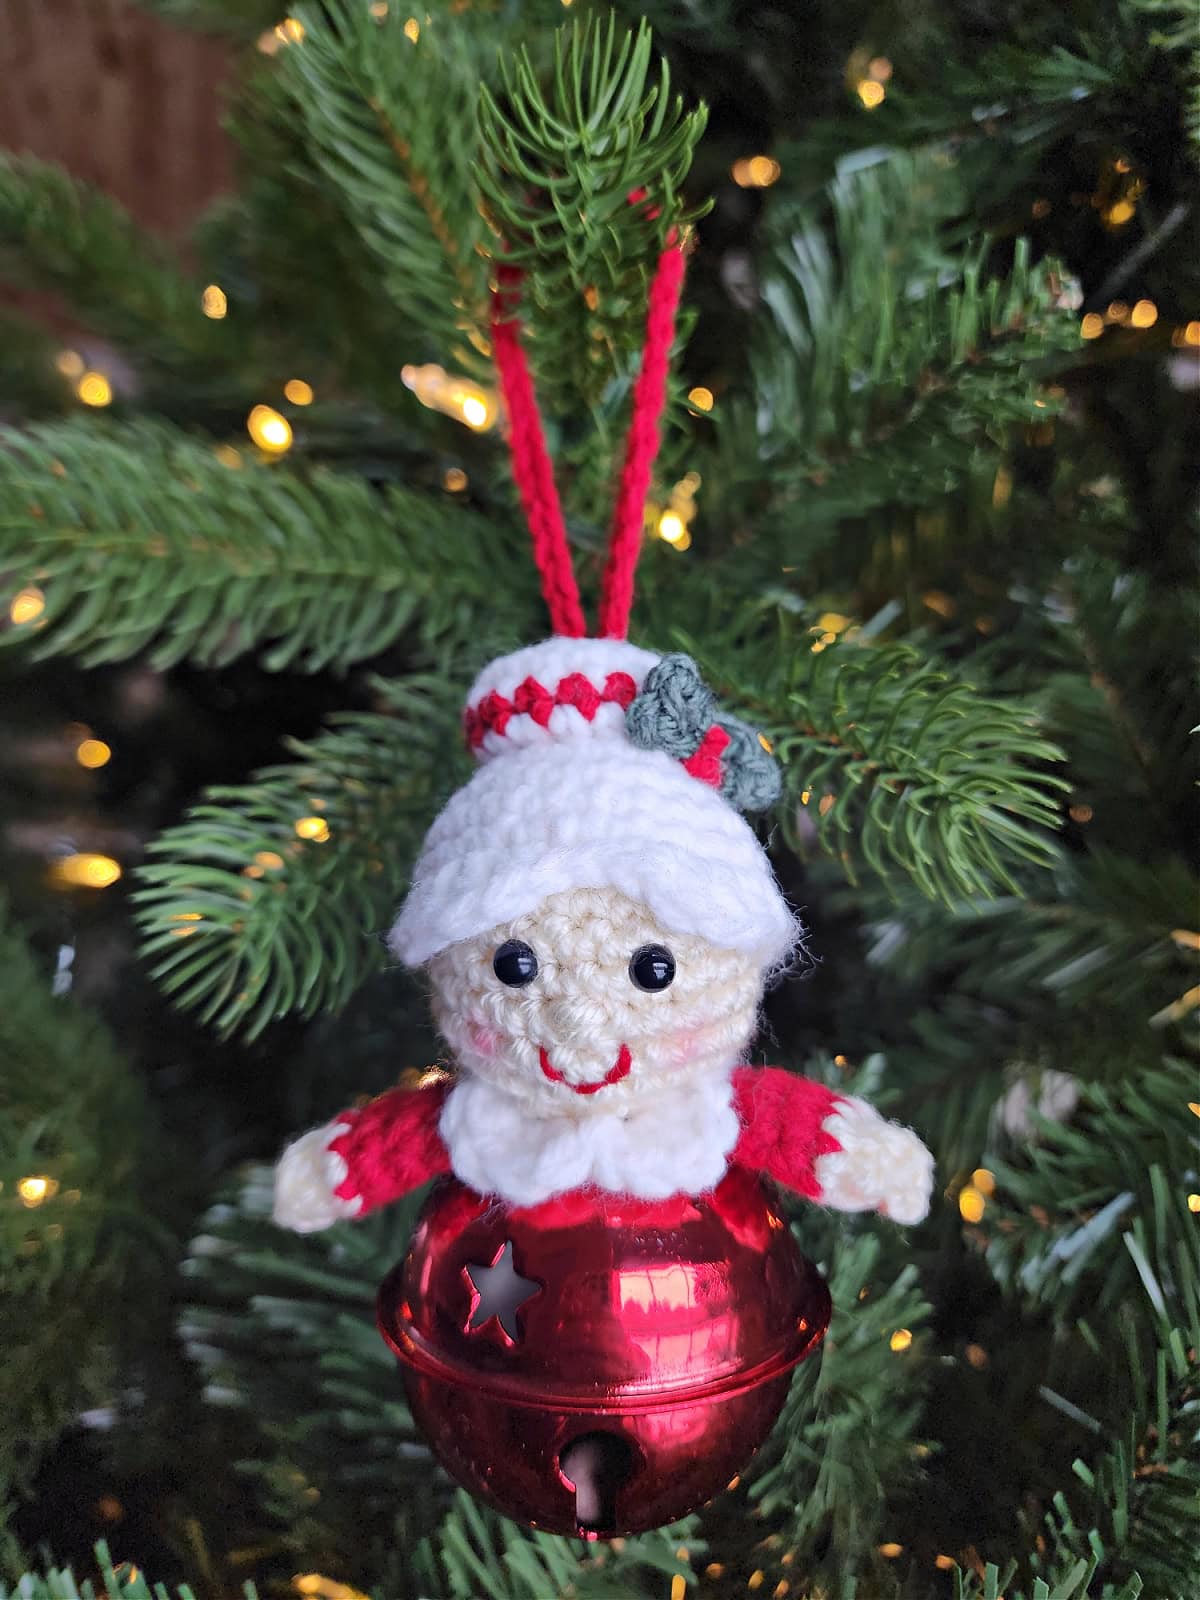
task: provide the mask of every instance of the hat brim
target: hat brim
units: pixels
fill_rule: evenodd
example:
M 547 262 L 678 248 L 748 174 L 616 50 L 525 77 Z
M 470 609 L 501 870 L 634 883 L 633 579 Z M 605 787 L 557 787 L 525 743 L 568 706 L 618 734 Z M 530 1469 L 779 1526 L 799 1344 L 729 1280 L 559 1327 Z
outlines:
M 575 888 L 612 888 L 647 906 L 664 930 L 700 936 L 719 948 L 745 952 L 766 969 L 786 963 L 799 928 L 777 885 L 768 858 L 752 829 L 713 789 L 687 774 L 679 763 L 663 754 L 607 740 L 503 755 L 479 770 L 451 799 L 432 827 L 415 870 L 412 889 L 392 930 L 389 947 L 406 965 L 421 966 L 444 948 L 532 912 L 548 896 Z

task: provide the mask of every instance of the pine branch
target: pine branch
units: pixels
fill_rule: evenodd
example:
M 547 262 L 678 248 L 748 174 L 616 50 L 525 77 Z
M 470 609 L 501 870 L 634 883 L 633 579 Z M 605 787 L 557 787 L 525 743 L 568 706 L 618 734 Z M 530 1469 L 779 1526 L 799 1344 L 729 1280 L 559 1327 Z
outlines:
M 248 336 L 235 317 L 214 321 L 201 310 L 202 283 L 189 276 L 160 242 L 142 230 L 114 200 L 74 179 L 53 164 L 0 152 L 0 278 L 20 288 L 61 293 L 72 309 L 93 330 L 121 344 L 134 362 L 184 374 L 191 387 L 206 373 L 229 371 L 239 365 Z
M 441 681 L 413 679 L 392 693 L 398 716 L 347 714 L 311 743 L 290 742 L 297 763 L 262 770 L 246 785 L 211 789 L 184 821 L 155 840 L 135 898 L 144 954 L 162 988 L 182 1007 L 195 1010 L 224 1035 L 237 1029 L 253 1039 L 274 1019 L 291 1012 L 305 1017 L 342 1007 L 357 987 L 387 960 L 382 938 L 403 889 L 406 872 L 438 801 L 460 773 L 454 762 L 452 699 Z
M 1001 1590 L 1016 1600 L 1136 1600 L 1143 1592 L 1154 1600 L 1190 1600 L 1200 1582 L 1200 1556 L 1194 1536 L 1195 1510 L 1200 1488 L 1200 1373 L 1186 1330 L 1172 1329 L 1149 1369 L 1133 1346 L 1128 1350 L 1134 1400 L 1125 1429 L 1092 1466 L 1080 1458 L 1074 1462 L 1075 1485 L 1055 1495 L 1029 1556 L 1030 1587 L 1010 1588 L 1016 1561 L 1003 1578 L 994 1566 L 970 1581 L 959 1571 L 956 1593 L 960 1600 L 998 1600 Z
M 1000 1186 L 987 1214 L 988 1262 L 997 1280 L 1031 1305 L 1048 1307 L 1061 1323 L 1080 1315 L 1133 1319 L 1152 1341 L 1161 1339 L 1164 1327 L 1182 1326 L 1191 1345 L 1200 1347 L 1200 1240 L 1187 1200 L 1188 1176 L 1200 1167 L 1200 1124 L 1188 1106 L 1195 1096 L 1195 1067 L 1189 1062 L 1168 1060 L 1157 1071 L 1117 1085 L 1081 1083 L 1079 1108 L 1067 1124 L 1036 1118 L 1037 1138 L 1020 1160 L 989 1160 Z
M 382 283 L 392 301 L 429 339 L 432 352 L 457 364 L 479 366 L 486 325 L 486 266 L 478 250 L 484 235 L 470 169 L 477 150 L 476 98 L 479 79 L 494 71 L 495 26 L 485 27 L 476 14 L 447 7 L 419 24 L 419 38 L 409 39 L 404 8 L 392 5 L 381 18 L 356 0 L 333 0 L 320 8 L 300 5 L 295 13 L 306 29 L 302 47 L 281 53 L 279 67 L 320 168 L 382 270 Z
M 1187 923 L 1193 919 L 1198 887 L 1195 875 L 1179 860 L 1141 862 L 1107 849 L 1061 857 L 1051 877 L 1031 881 L 1025 894 L 989 901 L 961 901 L 948 910 L 907 903 L 902 916 L 876 926 L 876 960 L 908 983 L 927 983 L 938 973 L 957 995 L 968 995 L 1028 1017 L 1043 1031 L 1058 1012 L 1065 1021 L 1081 1010 L 1099 1011 L 1109 1029 L 1140 1036 L 1158 1053 L 1162 1014 L 1193 984 L 1196 974 L 1195 951 L 1189 947 Z
M 706 1547 L 697 1537 L 697 1517 L 654 1532 L 596 1546 L 584 1556 L 576 1543 L 553 1535 L 527 1531 L 492 1512 L 460 1490 L 438 1533 L 439 1551 L 455 1600 L 474 1600 L 483 1592 L 492 1600 L 547 1600 L 548 1596 L 569 1595 L 584 1600 L 659 1600 L 677 1574 L 690 1584 L 697 1582 L 690 1561 Z
M 471 634 L 473 600 L 491 617 L 498 601 L 527 608 L 532 599 L 523 564 L 499 594 L 482 549 L 503 559 L 494 530 L 469 512 L 394 486 L 378 496 L 361 480 L 318 471 L 307 477 L 242 459 L 235 471 L 200 442 L 165 428 L 142 424 L 113 427 L 88 419 L 0 435 L 0 570 L 45 587 L 47 608 L 31 627 L 10 631 L 9 642 L 29 636 L 35 658 L 72 654 L 90 665 L 147 654 L 159 668 L 186 659 L 217 667 L 256 649 L 268 668 L 315 671 L 371 657 L 411 629 L 426 645 Z
M 1061 276 L 1050 263 L 1032 263 L 1026 242 L 1019 240 L 1007 278 L 985 275 L 983 245 L 947 246 L 944 237 L 960 200 L 959 184 L 933 157 L 890 153 L 844 162 L 822 198 L 833 215 L 832 238 L 816 202 L 782 205 L 769 215 L 761 292 L 767 314 L 752 350 L 755 409 L 730 407 L 724 464 L 747 486 L 768 467 L 773 485 L 772 525 L 780 542 L 813 516 L 825 522 L 899 504 L 924 504 L 943 497 L 975 467 L 979 450 L 996 455 L 1013 426 L 1044 422 L 1056 408 L 1040 386 L 1056 358 L 1079 347 L 1076 317 L 1060 306 Z
M 897 1331 L 918 1332 L 930 1313 L 911 1262 L 890 1278 L 883 1238 L 878 1233 L 856 1231 L 854 1224 L 827 1222 L 832 1270 L 827 1269 L 834 1305 L 833 1319 L 821 1354 L 798 1367 L 781 1419 L 751 1472 L 749 1495 L 781 1537 L 770 1542 L 769 1560 L 793 1581 L 805 1574 L 813 1585 L 854 1573 L 865 1583 L 885 1521 L 889 1495 L 910 1479 L 926 1374 L 915 1348 L 891 1349 L 891 1338 Z M 801 1242 L 810 1254 L 821 1231 L 820 1220 L 807 1211 L 798 1227 Z
M 931 665 L 911 646 L 824 641 L 802 631 L 779 610 L 776 639 L 742 638 L 733 657 L 725 656 L 719 639 L 691 640 L 684 644 L 701 662 L 719 694 L 768 735 L 785 772 L 786 797 L 781 814 L 786 839 L 802 855 L 816 842 L 841 860 L 852 881 L 864 867 L 885 882 L 899 871 L 927 896 L 950 903 L 958 896 L 1016 887 L 1016 870 L 1029 865 L 1043 869 L 1054 860 L 1060 778 L 1037 769 L 1061 758 L 1061 751 L 1041 735 L 1035 713 L 1021 702 L 987 699 L 967 681 Z
M 644 21 L 630 34 L 610 15 L 607 22 L 590 20 L 557 31 L 552 80 L 544 87 L 526 49 L 505 60 L 497 96 L 483 86 L 480 109 L 482 153 L 477 176 L 505 262 L 522 270 L 522 292 L 542 386 L 595 404 L 616 370 L 621 372 L 642 345 L 649 276 L 665 243 L 701 213 L 685 208 L 681 190 L 706 121 L 705 107 L 685 114 L 681 97 L 672 94 L 666 61 L 651 75 L 651 32 Z
M 143 1108 L 137 1081 L 104 1027 L 66 996 L 56 996 L 0 901 L 0 1244 L 0 1349 L 0 1560 L 13 1553 L 4 1536 L 12 1497 L 29 1483 L 46 1449 L 88 1403 L 95 1403 L 110 1378 L 111 1340 L 118 1324 L 128 1261 L 129 1229 Z
M 229 1187 L 202 1221 L 184 1265 L 188 1296 L 179 1327 L 188 1350 L 205 1375 L 205 1399 L 250 1421 L 260 1437 L 238 1470 L 266 1516 L 274 1515 L 289 1528 L 303 1527 L 303 1542 L 290 1547 L 293 1557 L 319 1550 L 359 1583 L 375 1573 L 395 1593 L 420 1528 L 434 1525 L 449 1503 L 451 1491 L 412 1424 L 397 1366 L 375 1328 L 374 1305 L 380 1277 L 404 1255 L 419 1196 L 354 1225 L 307 1237 L 286 1233 L 271 1222 L 272 1172 L 255 1166 Z
M 89 1578 L 78 1585 L 71 1569 L 51 1567 L 44 1573 L 26 1572 L 18 1580 L 12 1589 L 0 1579 L 0 1600 L 170 1600 L 164 1585 L 150 1583 L 135 1564 L 126 1561 L 114 1566 L 107 1544 L 102 1541 L 94 1547 L 102 1592 L 98 1592 Z M 176 1592 L 179 1600 L 197 1600 L 194 1591 L 187 1585 L 180 1585 Z M 242 1587 L 243 1600 L 258 1600 L 256 1586 L 248 1582 Z

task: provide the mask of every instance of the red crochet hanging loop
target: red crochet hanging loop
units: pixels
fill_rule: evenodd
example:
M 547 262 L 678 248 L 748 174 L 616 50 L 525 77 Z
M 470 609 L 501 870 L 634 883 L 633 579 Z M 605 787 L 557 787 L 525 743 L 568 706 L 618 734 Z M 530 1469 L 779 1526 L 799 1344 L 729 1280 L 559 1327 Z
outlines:
M 513 474 L 531 534 L 534 555 L 554 634 L 581 638 L 587 631 L 560 501 L 532 379 L 521 341 L 517 307 L 520 270 L 501 264 L 493 300 L 492 332 L 496 367 L 509 419 L 509 445 Z M 634 589 L 634 576 L 641 545 L 645 502 L 660 441 L 659 423 L 665 402 L 669 361 L 685 267 L 684 251 L 673 234 L 659 259 L 649 295 L 643 356 L 635 387 L 624 462 L 618 486 L 598 616 L 601 637 L 626 637 Z
M 513 473 L 532 538 L 534 555 L 554 633 L 577 638 L 586 635 L 586 623 L 574 574 L 563 516 L 530 372 L 520 340 L 516 306 L 519 270 L 501 265 L 494 300 L 492 328 L 495 361 L 508 413 L 510 433 L 509 444 Z
M 626 637 L 634 590 L 634 576 L 642 541 L 645 504 L 660 443 L 659 424 L 666 397 L 669 361 L 685 267 L 683 248 L 672 244 L 661 254 L 649 296 L 642 363 L 635 386 L 626 454 L 618 489 L 610 535 L 609 556 L 603 579 L 599 619 L 601 636 L 620 639 Z

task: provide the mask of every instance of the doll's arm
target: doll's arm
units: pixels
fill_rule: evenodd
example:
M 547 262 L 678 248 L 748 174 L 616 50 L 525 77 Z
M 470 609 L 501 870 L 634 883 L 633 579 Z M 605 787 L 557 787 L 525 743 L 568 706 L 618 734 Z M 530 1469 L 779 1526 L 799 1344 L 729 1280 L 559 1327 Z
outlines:
M 437 1127 L 448 1086 L 440 1084 L 424 1089 L 398 1089 L 385 1093 L 361 1108 L 344 1111 L 325 1126 L 312 1130 L 287 1147 L 276 1168 L 273 1217 L 277 1224 L 301 1233 L 317 1231 L 343 1219 L 362 1216 L 449 1170 L 449 1157 Z
M 777 1069 L 742 1067 L 734 1073 L 735 1106 L 743 1127 L 731 1159 L 738 1165 L 763 1172 L 781 1184 L 821 1204 L 848 1211 L 875 1210 L 905 1225 L 921 1221 L 928 1212 L 933 1172 L 933 1158 L 913 1131 L 883 1118 L 866 1102 L 836 1093 L 815 1082 Z

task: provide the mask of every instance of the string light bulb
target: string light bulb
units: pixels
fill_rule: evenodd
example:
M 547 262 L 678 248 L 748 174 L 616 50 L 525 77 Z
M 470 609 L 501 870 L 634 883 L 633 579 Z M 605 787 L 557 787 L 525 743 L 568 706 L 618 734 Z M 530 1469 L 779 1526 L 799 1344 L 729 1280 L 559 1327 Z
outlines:
M 205 287 L 201 297 L 201 308 L 204 315 L 213 320 L 221 320 L 227 315 L 228 303 L 225 293 L 220 286 L 214 283 Z
M 322 817 L 313 815 L 297 819 L 294 824 L 294 831 L 299 838 L 313 842 L 324 843 L 330 838 L 330 830 L 327 821 Z
M 966 1222 L 973 1224 L 978 1223 L 983 1217 L 987 1203 L 984 1194 L 973 1183 L 967 1183 L 961 1190 L 958 1199 L 960 1214 Z
M 734 181 L 739 187 L 750 188 L 767 188 L 774 184 L 781 175 L 781 164 L 776 160 L 763 154 L 737 160 L 731 169 L 731 175 Z
M 704 386 L 695 386 L 689 392 L 687 397 L 689 405 L 699 412 L 707 413 L 712 411 L 714 404 L 714 396 L 711 390 Z
M 873 110 L 883 103 L 886 96 L 886 90 L 883 84 L 872 78 L 864 78 L 856 84 L 855 91 L 863 106 L 869 110 Z
M 58 353 L 55 359 L 56 369 L 64 376 L 73 380 L 81 377 L 85 369 L 85 363 L 81 355 L 73 349 L 64 349 Z
M 406 21 L 403 28 L 404 35 L 414 44 L 418 41 L 420 34 L 420 25 L 415 17 L 409 17 Z
M 1092 312 L 1085 315 L 1081 320 L 1080 329 L 1081 337 L 1086 340 L 1091 340 L 1099 337 L 1104 332 L 1105 320 L 1100 314 Z
M 61 857 L 52 864 L 52 876 L 54 881 L 65 886 L 95 889 L 104 889 L 118 881 L 122 875 L 121 866 L 116 860 L 104 854 L 92 852 L 78 852 Z
M 108 406 L 112 401 L 113 393 L 109 379 L 102 373 L 95 371 L 85 371 L 76 384 L 76 394 L 83 403 L 89 406 L 99 408 Z
M 889 1348 L 894 1352 L 899 1353 L 908 1350 L 913 1342 L 912 1332 L 906 1328 L 901 1328 L 894 1331 L 889 1340 Z
M 315 1597 L 315 1600 L 368 1600 L 367 1596 L 350 1586 L 334 1579 L 318 1573 L 296 1575 L 292 1580 L 294 1589 L 301 1595 Z
M 685 523 L 678 513 L 672 510 L 667 510 L 660 516 L 658 524 L 658 535 L 664 541 L 677 547 L 681 544 L 687 531 Z
M 35 1208 L 58 1193 L 59 1185 L 56 1179 L 43 1175 L 32 1175 L 20 1179 L 17 1184 L 17 1192 L 23 1204 L 28 1208 Z
M 79 765 L 87 769 L 98 769 L 104 766 L 110 761 L 112 754 L 111 748 L 105 741 L 92 737 L 87 737 L 80 742 L 75 751 L 75 758 Z
M 1131 312 L 1129 320 L 1132 326 L 1139 329 L 1147 329 L 1154 325 L 1158 317 L 1158 308 L 1152 300 L 1142 299 L 1135 303 Z
M 253 407 L 248 416 L 246 426 L 251 438 L 260 449 L 270 454 L 283 454 L 291 447 L 293 436 L 291 425 L 286 418 L 269 406 L 260 404 Z
M 298 406 L 308 406 L 314 401 L 314 391 L 311 385 L 302 379 L 294 378 L 286 381 L 283 391 L 286 399 L 291 403 Z
M 487 431 L 494 423 L 499 409 L 496 395 L 465 379 L 448 373 L 436 362 L 420 365 L 406 364 L 401 371 L 401 379 L 422 405 L 462 422 L 477 432 Z
M 30 623 L 40 617 L 45 608 L 45 597 L 43 591 L 36 586 L 31 585 L 23 588 L 14 596 L 9 606 L 9 615 L 12 623 L 18 625 Z

